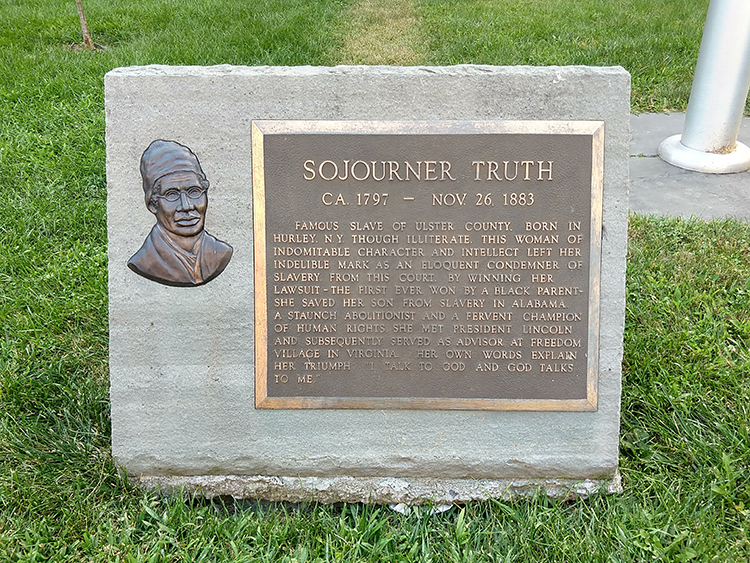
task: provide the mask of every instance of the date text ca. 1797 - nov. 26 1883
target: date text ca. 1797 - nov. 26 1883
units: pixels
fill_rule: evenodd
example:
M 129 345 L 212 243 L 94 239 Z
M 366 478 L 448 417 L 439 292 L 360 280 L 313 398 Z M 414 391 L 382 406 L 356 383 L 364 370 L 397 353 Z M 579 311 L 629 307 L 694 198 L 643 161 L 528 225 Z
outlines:
M 603 122 L 586 121 L 352 122 L 294 121 L 256 121 L 252 124 L 255 260 L 255 399 L 257 408 L 374 408 L 592 411 L 597 407 L 603 148 Z

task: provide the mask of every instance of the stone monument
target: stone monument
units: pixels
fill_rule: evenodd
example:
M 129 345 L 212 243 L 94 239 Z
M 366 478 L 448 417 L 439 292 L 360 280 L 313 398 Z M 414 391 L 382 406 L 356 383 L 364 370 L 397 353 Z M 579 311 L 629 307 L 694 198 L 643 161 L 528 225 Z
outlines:
M 106 75 L 111 383 L 113 454 L 119 466 L 144 486 L 268 500 L 394 503 L 453 502 L 531 492 L 542 486 L 551 495 L 586 494 L 602 487 L 618 491 L 618 443 L 628 197 L 629 75 L 622 68 L 461 66 L 449 67 L 138 67 L 115 69 Z

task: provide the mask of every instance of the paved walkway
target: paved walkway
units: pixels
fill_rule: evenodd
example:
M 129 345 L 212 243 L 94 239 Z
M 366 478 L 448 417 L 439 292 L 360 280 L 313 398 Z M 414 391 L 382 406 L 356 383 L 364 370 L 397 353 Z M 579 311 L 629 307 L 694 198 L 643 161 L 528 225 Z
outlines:
M 682 133 L 685 115 L 681 113 L 668 114 L 644 114 L 631 116 L 632 139 L 630 145 L 630 211 L 645 214 L 654 214 L 707 219 L 730 217 L 750 220 L 750 172 L 731 174 L 706 174 L 688 171 L 667 164 L 657 156 L 657 149 L 662 140 L 674 134 Z M 750 118 L 744 118 L 738 139 L 750 145 Z

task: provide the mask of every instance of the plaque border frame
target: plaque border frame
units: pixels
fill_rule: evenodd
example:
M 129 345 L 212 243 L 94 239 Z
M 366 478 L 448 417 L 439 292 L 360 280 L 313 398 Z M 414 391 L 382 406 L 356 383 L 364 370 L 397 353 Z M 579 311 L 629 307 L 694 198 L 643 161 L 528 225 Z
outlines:
M 598 395 L 602 225 L 604 165 L 604 121 L 570 120 L 566 121 L 548 120 L 367 121 L 305 120 L 262 120 L 251 121 L 251 160 L 253 184 L 253 203 L 255 330 L 255 409 L 371 409 L 538 411 L 594 412 L 598 410 Z M 331 134 L 455 135 L 488 133 L 497 134 L 573 135 L 590 136 L 592 145 L 591 180 L 591 206 L 589 264 L 588 333 L 586 399 L 511 399 L 388 397 L 269 397 L 267 393 L 268 373 L 268 331 L 265 180 L 264 134 Z

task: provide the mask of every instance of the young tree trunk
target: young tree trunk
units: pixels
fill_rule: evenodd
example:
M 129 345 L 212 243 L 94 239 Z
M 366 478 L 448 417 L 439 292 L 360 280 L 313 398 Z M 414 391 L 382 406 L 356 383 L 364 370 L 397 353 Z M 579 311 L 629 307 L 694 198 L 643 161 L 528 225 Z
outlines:
M 95 50 L 95 46 L 92 39 L 87 25 L 86 18 L 82 4 L 82 0 L 76 0 L 82 32 L 84 48 L 92 50 Z

